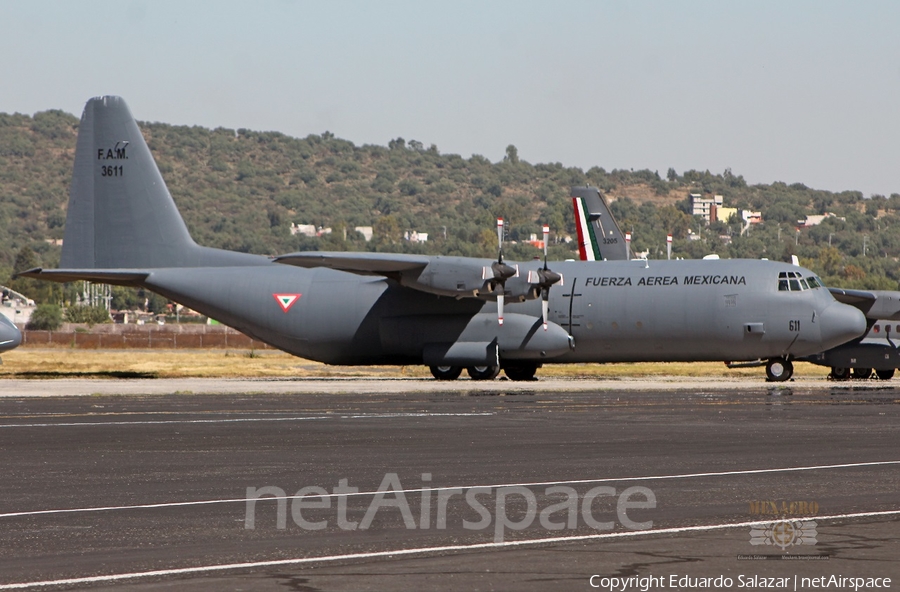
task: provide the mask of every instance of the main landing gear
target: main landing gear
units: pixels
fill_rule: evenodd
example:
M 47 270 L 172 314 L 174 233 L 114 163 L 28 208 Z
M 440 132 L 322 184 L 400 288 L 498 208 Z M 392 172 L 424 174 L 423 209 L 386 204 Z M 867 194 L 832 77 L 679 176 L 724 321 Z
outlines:
M 463 368 L 456 366 L 429 366 L 430 370 L 435 379 L 445 381 L 449 381 L 456 380 L 461 374 Z
M 774 358 L 769 360 L 766 365 L 766 371 L 767 381 L 772 382 L 781 382 L 789 380 L 793 373 L 793 365 L 789 360 L 782 358 Z
M 873 374 L 873 369 L 869 368 L 860 368 L 832 367 L 830 377 L 832 380 L 843 381 L 851 379 L 864 380 L 871 378 Z M 874 375 L 881 380 L 888 380 L 892 379 L 895 373 L 895 369 L 887 369 L 883 370 L 874 370 Z
M 504 365 L 502 369 L 508 378 L 513 381 L 529 381 L 534 380 L 539 364 L 525 362 L 516 364 Z M 471 379 L 481 381 L 492 380 L 499 375 L 502 367 L 494 366 L 473 366 L 465 368 Z M 460 377 L 463 368 L 459 366 L 429 366 L 430 371 L 436 380 L 451 381 Z

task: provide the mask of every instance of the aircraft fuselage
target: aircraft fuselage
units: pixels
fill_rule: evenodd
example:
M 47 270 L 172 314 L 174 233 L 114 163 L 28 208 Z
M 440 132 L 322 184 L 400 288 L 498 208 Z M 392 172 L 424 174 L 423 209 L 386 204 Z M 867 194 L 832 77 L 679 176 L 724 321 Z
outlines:
M 569 334 L 574 338 L 574 349 L 551 344 L 531 358 L 543 362 L 596 362 L 708 360 L 732 361 L 808 355 L 856 337 L 865 329 L 862 316 L 857 309 L 838 303 L 824 288 L 795 292 L 778 292 L 778 272 L 801 268 L 776 262 L 747 260 L 690 261 L 552 262 L 552 269 L 564 275 L 564 284 L 551 288 L 549 324 L 554 336 Z M 420 364 L 429 344 L 501 339 L 516 327 L 496 325 L 496 303 L 470 298 L 459 299 L 423 293 L 382 277 L 364 276 L 322 268 L 306 269 L 260 261 L 260 265 L 249 267 L 178 268 L 153 270 L 144 284 L 151 289 L 295 355 L 332 364 Z M 535 322 L 534 335 L 540 338 L 540 300 L 507 303 L 507 316 Z M 519 263 L 521 276 L 540 263 Z

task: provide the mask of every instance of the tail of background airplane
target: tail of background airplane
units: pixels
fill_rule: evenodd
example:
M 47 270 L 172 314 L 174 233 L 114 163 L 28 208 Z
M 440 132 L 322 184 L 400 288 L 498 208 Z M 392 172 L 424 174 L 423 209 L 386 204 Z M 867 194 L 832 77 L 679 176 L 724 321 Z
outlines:
M 571 192 L 575 213 L 578 236 L 579 250 L 581 260 L 629 260 L 630 256 L 625 238 L 606 202 L 596 187 L 572 187 Z
M 80 123 L 60 267 L 71 269 L 146 269 L 172 267 L 217 266 L 247 264 L 260 257 L 198 246 L 193 240 L 170 194 L 139 128 L 124 100 L 114 96 L 92 98 L 87 102 Z

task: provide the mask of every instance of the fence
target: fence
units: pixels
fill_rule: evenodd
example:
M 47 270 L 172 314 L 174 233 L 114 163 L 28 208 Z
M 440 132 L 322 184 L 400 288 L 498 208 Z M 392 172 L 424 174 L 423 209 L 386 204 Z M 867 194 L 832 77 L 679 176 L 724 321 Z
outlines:
M 59 331 L 23 331 L 22 347 L 71 347 L 81 349 L 169 349 L 182 348 L 205 349 L 271 349 L 271 347 L 232 329 L 221 327 L 196 326 L 190 327 L 171 325 L 163 327 L 156 326 L 118 325 L 98 325 L 88 329 L 82 328 L 65 327 Z

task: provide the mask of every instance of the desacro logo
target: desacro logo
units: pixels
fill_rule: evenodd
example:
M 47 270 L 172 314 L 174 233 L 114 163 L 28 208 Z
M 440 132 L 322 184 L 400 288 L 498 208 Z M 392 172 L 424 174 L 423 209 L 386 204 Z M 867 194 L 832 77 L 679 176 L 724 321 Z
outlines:
M 755 516 L 759 515 L 774 516 L 813 516 L 819 513 L 819 503 L 815 501 L 781 501 L 753 501 L 749 502 L 749 513 Z
M 754 516 L 761 516 L 775 518 L 771 521 L 761 522 L 751 527 L 750 536 L 750 545 L 778 546 L 784 551 L 789 547 L 797 545 L 817 545 L 817 522 L 807 519 L 814 516 L 819 512 L 819 502 L 811 501 L 792 501 L 782 500 L 778 501 L 760 500 L 749 502 L 749 513 Z

